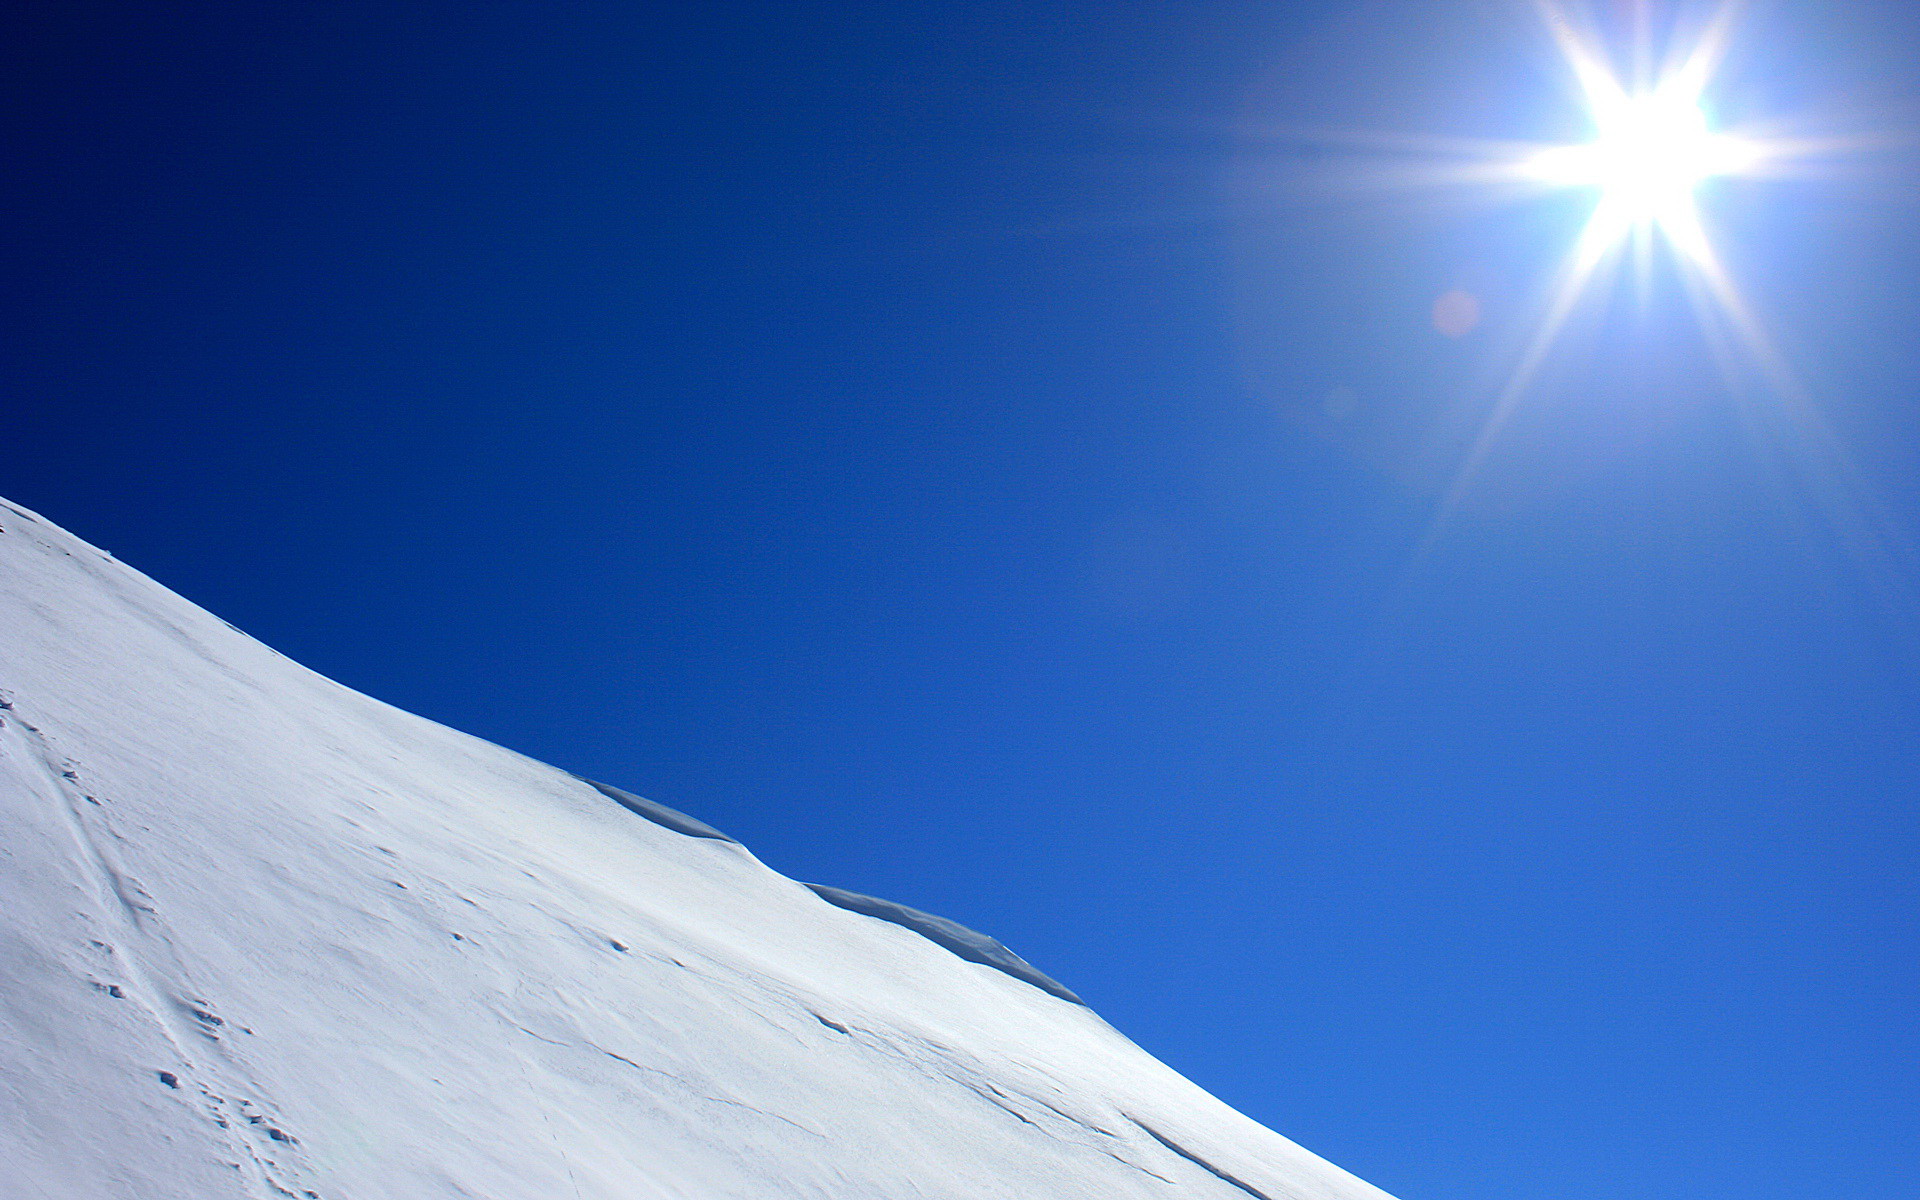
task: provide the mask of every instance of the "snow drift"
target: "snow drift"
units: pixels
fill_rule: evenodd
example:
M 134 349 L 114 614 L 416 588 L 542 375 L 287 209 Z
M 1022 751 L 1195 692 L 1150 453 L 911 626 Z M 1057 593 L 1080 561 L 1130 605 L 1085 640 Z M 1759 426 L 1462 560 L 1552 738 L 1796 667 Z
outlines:
M 722 1200 L 1117 1200 L 1176 1197 L 1385 1200 L 1381 1193 L 1230 1109 L 1146 1054 L 998 942 L 925 913 L 783 877 L 701 822 L 391 708 L 309 672 L 28 511 L 0 505 L 0 1195 L 21 1200 L 252 1200 L 288 1196 L 319 1200 Z

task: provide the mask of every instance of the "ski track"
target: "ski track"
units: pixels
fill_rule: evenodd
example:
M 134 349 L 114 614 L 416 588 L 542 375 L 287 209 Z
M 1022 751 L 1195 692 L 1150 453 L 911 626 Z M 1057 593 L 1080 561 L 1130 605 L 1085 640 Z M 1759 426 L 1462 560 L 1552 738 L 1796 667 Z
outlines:
M 247 1133 L 258 1128 L 269 1139 L 290 1149 L 299 1143 L 277 1123 L 239 1093 L 259 1089 L 239 1087 L 211 1058 L 193 1053 L 195 1041 L 218 1043 L 225 1022 L 207 1001 L 176 995 L 158 981 L 147 963 L 143 943 L 152 942 L 178 961 L 178 948 L 167 938 L 151 897 L 109 856 L 96 825 L 114 840 L 124 840 L 103 817 L 91 819 L 82 805 L 105 807 L 105 801 L 83 790 L 79 763 L 57 753 L 45 728 L 27 720 L 14 693 L 6 692 L 0 727 L 20 752 L 13 757 L 33 770 L 37 778 L 24 781 L 47 798 L 72 838 L 75 865 L 90 883 L 103 931 L 118 931 L 103 944 L 127 981 L 127 995 L 151 1020 L 173 1052 L 178 1067 L 172 1087 L 191 1085 L 200 1097 L 201 1108 L 228 1148 L 250 1191 L 262 1199 L 325 1200 L 317 1191 L 284 1185 L 294 1181 L 295 1172 L 263 1151 Z

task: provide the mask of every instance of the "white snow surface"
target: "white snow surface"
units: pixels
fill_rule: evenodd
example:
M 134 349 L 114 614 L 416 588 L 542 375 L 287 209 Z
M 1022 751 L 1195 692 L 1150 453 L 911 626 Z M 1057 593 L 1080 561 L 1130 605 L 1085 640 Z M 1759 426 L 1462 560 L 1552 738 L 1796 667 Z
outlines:
M 380 703 L 305 669 L 34 514 L 0 504 L 0 920 L 0 1196 L 8 1200 L 426 1200 L 781 1200 L 1127 1200 L 1131 1198 L 1386 1200 L 1385 1194 L 1235 1112 L 1131 1043 L 1086 1008 L 890 921 L 832 904 L 722 837 L 693 835 L 647 819 L 565 772 Z

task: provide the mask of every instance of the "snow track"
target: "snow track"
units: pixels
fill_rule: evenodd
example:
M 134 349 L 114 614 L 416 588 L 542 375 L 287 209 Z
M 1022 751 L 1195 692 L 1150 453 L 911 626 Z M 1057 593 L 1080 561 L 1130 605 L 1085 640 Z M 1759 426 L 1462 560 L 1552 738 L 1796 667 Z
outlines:
M 275 1125 L 260 1105 L 243 1098 L 250 1090 L 219 1064 L 207 1044 L 220 1044 L 226 1023 L 207 1000 L 188 997 L 161 980 L 186 977 L 150 896 L 115 863 L 108 847 L 126 838 L 112 828 L 103 800 L 85 792 L 78 764 L 55 753 L 41 729 L 22 716 L 18 702 L 9 698 L 0 717 L 0 736 L 8 739 L 6 761 L 19 766 L 28 791 L 44 798 L 72 838 L 76 873 L 94 884 L 96 918 L 104 940 L 91 941 L 124 982 L 97 984 L 96 990 L 134 1005 L 160 1034 L 171 1052 L 173 1070 L 156 1070 L 153 1077 L 164 1086 L 194 1094 L 209 1124 L 221 1132 L 211 1140 L 226 1146 L 251 1195 L 319 1198 L 319 1192 L 291 1186 L 301 1173 L 293 1152 L 299 1140 Z M 145 965 L 149 955 L 167 960 L 172 968 L 157 975 Z

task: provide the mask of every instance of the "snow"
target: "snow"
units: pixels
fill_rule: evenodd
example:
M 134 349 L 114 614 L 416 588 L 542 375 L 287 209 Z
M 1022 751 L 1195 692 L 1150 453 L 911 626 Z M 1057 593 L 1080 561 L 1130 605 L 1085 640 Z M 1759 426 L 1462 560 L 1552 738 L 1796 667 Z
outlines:
M 665 805 L 583 777 L 574 776 L 635 814 L 690 837 L 713 839 L 738 845 L 736 840 L 700 821 Z
M 835 906 L 908 928 L 965 960 L 993 967 L 1071 1003 L 1082 1003 L 1079 997 L 1032 966 L 997 940 L 943 918 L 893 902 L 824 885 L 807 884 L 814 893 Z
M 785 878 L 698 820 L 394 709 L 312 673 L 31 513 L 0 504 L 0 1196 L 57 1200 L 255 1200 L 283 1196 L 344 1200 L 722 1200 L 1050 1200 L 1152 1197 L 1385 1200 L 1382 1193 L 1235 1112 L 1149 1056 L 996 941 L 925 913 Z

